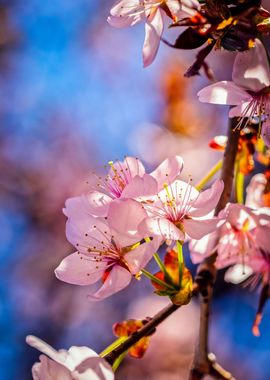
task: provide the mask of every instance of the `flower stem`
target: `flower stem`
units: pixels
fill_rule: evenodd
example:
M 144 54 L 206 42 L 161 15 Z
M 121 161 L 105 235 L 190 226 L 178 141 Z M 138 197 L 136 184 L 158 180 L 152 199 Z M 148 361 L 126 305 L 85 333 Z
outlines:
M 141 272 L 148 278 L 152 281 L 157 283 L 158 284 L 163 287 L 168 288 L 172 290 L 174 290 L 174 287 L 171 286 L 165 282 L 156 277 L 152 274 L 146 270 L 144 269 L 142 269 Z
M 151 334 L 158 325 L 162 322 L 170 315 L 180 307 L 171 303 L 159 312 L 148 322 L 140 329 L 131 335 L 123 342 L 119 345 L 112 351 L 103 357 L 109 362 L 112 366 L 116 359 L 130 348 L 142 338 Z
M 183 271 L 184 264 L 183 251 L 182 247 L 184 245 L 179 241 L 177 241 L 176 244 L 178 253 L 178 257 L 179 273 L 179 286 L 181 290 L 182 281 Z
M 209 331 L 209 321 L 210 309 L 213 293 L 213 286 L 216 275 L 215 260 L 216 262 L 217 253 L 214 254 L 206 258 L 199 266 L 197 272 L 196 281 L 201 293 L 201 304 L 199 336 L 198 342 L 196 346 L 195 355 L 192 370 L 191 369 L 189 380 L 200 380 L 206 375 L 211 373 L 212 366 L 208 356 L 209 351 L 208 347 Z M 228 140 L 224 154 L 221 177 L 224 183 L 224 189 L 215 210 L 216 217 L 222 209 L 224 209 L 230 199 L 234 177 L 235 162 L 238 149 L 238 144 L 240 133 L 240 131 L 237 127 L 238 120 L 235 118 L 229 120 L 228 131 Z
M 242 204 L 244 203 L 244 174 L 241 173 L 239 169 L 239 162 L 236 162 L 235 167 L 235 194 L 236 202 Z
M 120 337 L 116 340 L 102 351 L 99 355 L 99 356 L 103 357 L 110 353 L 112 351 L 117 347 L 124 341 L 128 338 L 126 337 Z
M 201 179 L 201 180 L 195 187 L 200 191 L 212 178 L 222 167 L 223 161 L 224 160 L 220 160 L 214 165 L 206 175 L 205 177 Z

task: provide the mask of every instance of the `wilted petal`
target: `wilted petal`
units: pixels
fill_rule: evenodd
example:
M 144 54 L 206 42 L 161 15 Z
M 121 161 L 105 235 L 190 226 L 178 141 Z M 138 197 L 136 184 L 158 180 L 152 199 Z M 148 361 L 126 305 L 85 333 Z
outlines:
M 52 359 L 53 360 L 61 364 L 65 362 L 67 355 L 67 351 L 63 350 L 60 352 L 56 350 L 51 346 L 38 337 L 32 335 L 28 335 L 26 338 L 26 343 L 32 347 L 35 348 Z
M 182 157 L 178 156 L 173 156 L 164 160 L 151 174 L 151 176 L 155 178 L 158 184 L 158 190 L 162 189 L 165 183 L 171 183 L 178 177 L 181 172 L 183 168 L 183 161 Z
M 203 102 L 215 104 L 236 105 L 240 104 L 243 101 L 250 99 L 251 96 L 243 89 L 234 83 L 230 81 L 222 81 L 211 85 L 204 88 L 198 92 L 199 100 Z
M 55 274 L 58 279 L 65 282 L 78 285 L 89 285 L 94 283 L 98 281 L 102 276 L 108 264 L 101 261 L 97 262 L 90 258 L 77 252 L 65 257 L 55 270 Z
M 270 75 L 269 64 L 266 52 L 264 46 L 260 40 L 256 39 L 255 47 L 248 50 L 244 52 L 237 53 L 234 64 L 232 77 L 234 82 L 239 86 L 243 88 L 257 92 L 270 85 Z
M 210 188 L 200 193 L 196 201 L 192 204 L 192 208 L 189 212 L 190 217 L 191 216 L 203 216 L 211 212 L 216 206 L 219 200 L 224 188 L 224 184 L 222 180 L 216 180 Z
M 164 25 L 163 24 L 163 15 L 160 9 L 157 9 L 147 20 L 145 27 L 145 39 L 143 49 L 143 59 L 144 67 L 148 66 L 152 63 L 156 56 L 159 47 L 161 35 L 162 35 Z
M 110 272 L 103 285 L 102 286 L 98 291 L 93 294 L 89 294 L 88 297 L 92 300 L 99 300 L 104 299 L 121 290 L 127 286 L 128 286 L 132 278 L 132 276 L 130 272 L 124 268 L 118 265 L 115 265 Z

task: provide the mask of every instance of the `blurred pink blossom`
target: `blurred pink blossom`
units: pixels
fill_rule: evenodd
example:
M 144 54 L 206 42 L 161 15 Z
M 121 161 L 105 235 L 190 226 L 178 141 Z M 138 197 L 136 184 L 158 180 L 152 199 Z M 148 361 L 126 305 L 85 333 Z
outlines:
M 232 77 L 233 81 L 222 81 L 206 87 L 197 93 L 201 102 L 217 104 L 223 104 L 235 106 L 230 110 L 229 117 L 242 117 L 238 125 L 242 126 L 244 122 L 243 118 L 258 117 L 262 125 L 262 129 L 261 134 L 266 145 L 270 146 L 270 120 L 269 116 L 270 110 L 270 74 L 269 63 L 265 49 L 261 41 L 256 38 L 255 47 L 243 52 L 238 53 L 234 63 Z
M 85 346 L 81 347 L 73 346 L 68 350 L 63 350 L 57 351 L 49 345 L 40 339 L 34 336 L 28 335 L 26 338 L 26 342 L 46 355 L 40 355 L 40 362 L 34 364 L 32 368 L 33 380 L 55 380 L 59 379 L 64 380 L 82 380 L 86 379 L 105 380 L 114 380 L 114 374 L 110 365 L 93 350 Z
M 113 7 L 110 12 L 110 16 L 108 18 L 108 22 L 113 26 L 119 28 L 132 26 L 142 21 L 145 21 L 145 37 L 143 49 L 143 59 L 144 67 L 149 66 L 155 58 L 158 50 L 164 27 L 164 19 L 167 14 L 174 21 L 182 16 L 195 14 L 196 10 L 199 9 L 199 2 L 196 0 L 147 0 L 143 1 L 139 0 L 119 0 Z

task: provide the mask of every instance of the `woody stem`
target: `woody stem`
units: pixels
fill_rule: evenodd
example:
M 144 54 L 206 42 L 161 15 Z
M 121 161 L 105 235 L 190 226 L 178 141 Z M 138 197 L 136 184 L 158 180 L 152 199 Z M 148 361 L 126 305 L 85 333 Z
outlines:
M 213 365 L 209 359 L 209 351 L 208 347 L 209 339 L 209 323 L 210 309 L 213 293 L 213 285 L 215 281 L 216 273 L 215 263 L 217 254 L 215 253 L 204 260 L 199 266 L 197 272 L 196 281 L 200 289 L 201 299 L 200 320 L 200 324 L 198 342 L 196 346 L 193 366 L 191 370 L 189 380 L 201 380 L 206 374 L 210 374 L 213 370 Z M 235 163 L 238 147 L 238 143 L 240 134 L 240 130 L 236 128 L 237 124 L 237 119 L 230 119 L 228 127 L 228 140 L 224 154 L 221 178 L 224 183 L 224 189 L 218 204 L 215 210 L 216 217 L 222 209 L 224 209 L 230 198 L 233 184 L 235 168 Z

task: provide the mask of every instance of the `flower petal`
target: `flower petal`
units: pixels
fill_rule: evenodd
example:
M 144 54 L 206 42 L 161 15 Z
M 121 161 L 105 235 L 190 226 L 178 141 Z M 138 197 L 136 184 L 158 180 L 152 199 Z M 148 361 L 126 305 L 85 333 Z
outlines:
M 107 278 L 102 286 L 98 291 L 93 294 L 88 295 L 88 297 L 92 300 L 99 300 L 104 299 L 121 290 L 127 286 L 128 286 L 132 278 L 132 277 L 131 273 L 124 268 L 118 265 L 115 265 L 110 272 Z
M 188 215 L 193 216 L 203 216 L 211 212 L 216 206 L 219 200 L 224 188 L 224 184 L 222 180 L 216 180 L 210 188 L 206 190 L 201 192 L 196 200 L 192 205 L 192 209 L 188 212 Z
M 215 218 L 211 219 L 203 219 L 199 220 L 191 219 L 184 219 L 183 223 L 185 231 L 192 239 L 196 239 L 197 240 L 201 239 L 206 235 L 214 231 L 217 227 L 219 220 L 218 218 Z
M 152 63 L 156 56 L 159 46 L 161 37 L 163 30 L 164 25 L 163 24 L 163 15 L 160 9 L 157 9 L 153 14 L 148 17 L 145 26 L 145 39 L 143 49 L 143 61 L 144 67 L 148 66 Z
M 122 247 L 135 243 L 143 238 L 138 232 L 138 226 L 147 215 L 147 214 L 140 202 L 130 199 L 123 199 L 119 200 L 116 200 L 112 202 L 109 208 L 108 215 L 108 223 L 112 230 L 116 241 L 120 243 L 118 244 Z
M 26 343 L 32 347 L 38 350 L 49 357 L 53 360 L 61 364 L 64 364 L 65 360 L 66 360 L 67 352 L 65 349 L 60 352 L 56 350 L 48 344 L 41 339 L 37 337 L 32 335 L 28 335 L 27 337 L 26 335 Z
M 150 175 L 155 178 L 158 184 L 158 190 L 162 189 L 165 183 L 170 183 L 174 181 L 181 172 L 183 168 L 183 161 L 182 157 L 178 156 L 172 156 L 163 161 Z
M 257 92 L 270 85 L 270 75 L 269 64 L 266 52 L 264 46 L 260 40 L 256 39 L 255 47 L 248 50 L 244 52 L 237 53 L 234 63 L 232 77 L 235 84 L 243 88 Z
M 247 265 L 239 264 L 235 264 L 235 265 L 231 267 L 226 271 L 225 276 L 224 278 L 226 282 L 229 282 L 234 284 L 238 284 L 244 281 L 251 276 L 253 272 L 252 268 Z
M 109 205 L 112 200 L 113 199 L 109 196 L 103 193 L 97 191 L 93 191 L 87 195 L 88 205 L 87 203 L 87 208 L 92 215 L 95 216 L 102 217 L 106 217 L 107 215 Z
M 32 372 L 33 380 L 50 380 L 52 379 L 71 380 L 73 379 L 70 370 L 60 363 L 56 361 L 50 359 L 46 356 L 44 355 L 40 355 L 39 360 L 40 358 L 40 362 L 34 364 L 32 368 Z
M 132 250 L 125 254 L 125 259 L 132 274 L 136 274 L 137 273 L 143 268 L 146 266 L 153 256 L 153 255 L 158 249 L 162 241 L 160 237 L 154 237 L 151 241 L 142 243 L 140 246 Z
M 90 259 L 92 258 L 80 254 L 77 252 L 70 255 L 63 259 L 59 266 L 55 270 L 55 274 L 58 279 L 65 282 L 78 285 L 89 285 L 94 283 L 98 281 L 102 276 L 108 264 L 101 261 L 97 262 Z
M 156 236 L 154 235 L 160 236 L 165 240 L 184 240 L 184 236 L 183 232 L 167 219 L 163 218 L 146 218 L 139 226 L 139 230 L 142 234 L 144 236 Z
M 250 95 L 243 89 L 234 83 L 230 81 L 222 81 L 211 85 L 204 88 L 198 92 L 199 100 L 204 103 L 220 104 L 231 105 L 237 105 L 246 100 L 250 99 Z
M 152 176 L 148 174 L 144 174 L 144 176 L 143 177 L 135 176 L 127 186 L 126 186 L 121 195 L 121 198 L 136 198 L 142 196 L 150 196 L 156 194 L 158 190 L 157 186 L 157 182 Z
M 229 111 L 229 116 L 230 118 L 234 117 L 238 117 L 240 116 L 245 117 L 249 117 L 254 116 L 254 111 L 251 103 L 253 98 L 251 97 L 250 96 L 250 101 L 244 101 L 238 105 L 234 107 L 232 107 Z
M 189 244 L 189 248 L 191 257 L 193 264 L 197 264 L 201 262 L 204 258 L 209 256 L 213 254 L 218 242 L 218 232 L 216 231 L 212 233 L 205 236 L 201 239 L 197 240 L 191 240 Z

